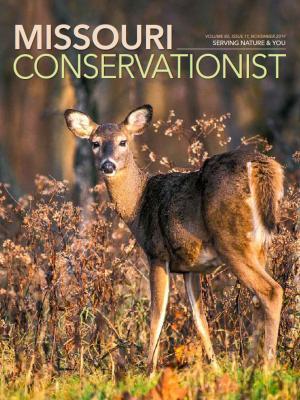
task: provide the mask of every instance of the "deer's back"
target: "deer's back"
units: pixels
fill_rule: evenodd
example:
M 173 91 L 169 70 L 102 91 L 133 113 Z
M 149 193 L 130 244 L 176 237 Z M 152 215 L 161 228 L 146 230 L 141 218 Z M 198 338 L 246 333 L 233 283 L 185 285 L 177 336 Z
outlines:
M 244 246 L 247 239 L 247 234 L 252 228 L 252 218 L 251 211 L 247 203 L 249 196 L 249 184 L 247 172 L 247 161 L 266 163 L 269 158 L 258 153 L 248 152 L 239 150 L 214 156 L 206 161 L 202 169 L 198 171 L 189 173 L 172 173 L 150 177 L 147 183 L 136 222 L 138 227 L 136 235 L 139 242 L 150 258 L 158 258 L 163 261 L 170 261 L 171 270 L 181 272 L 190 270 L 203 271 L 218 264 L 215 242 L 215 232 L 222 232 L 224 240 L 231 241 L 234 246 L 240 247 Z

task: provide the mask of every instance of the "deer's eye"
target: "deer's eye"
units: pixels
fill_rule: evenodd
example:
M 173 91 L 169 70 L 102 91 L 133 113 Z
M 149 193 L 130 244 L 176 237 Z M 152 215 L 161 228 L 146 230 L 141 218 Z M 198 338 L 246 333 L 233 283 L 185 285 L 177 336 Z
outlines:
M 98 142 L 92 142 L 92 148 L 95 149 L 99 148 L 100 147 L 100 143 Z
M 127 140 L 121 140 L 119 144 L 120 146 L 125 147 L 127 143 Z

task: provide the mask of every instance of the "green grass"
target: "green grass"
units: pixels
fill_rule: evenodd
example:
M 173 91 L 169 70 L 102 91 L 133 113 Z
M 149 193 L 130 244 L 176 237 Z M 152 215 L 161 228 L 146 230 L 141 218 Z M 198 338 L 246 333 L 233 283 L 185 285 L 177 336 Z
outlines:
M 178 380 L 179 385 L 187 389 L 186 399 L 200 398 L 205 399 L 247 399 L 251 400 L 272 399 L 300 399 L 299 391 L 300 383 L 300 372 L 284 367 L 278 368 L 265 372 L 261 369 L 243 369 L 232 362 L 224 362 L 221 372 L 217 374 L 208 366 L 203 367 L 195 365 L 186 368 L 180 371 L 174 371 Z M 66 373 L 60 376 L 52 377 L 45 375 L 35 376 L 30 380 L 26 375 L 10 380 L 2 374 L 0 378 L 0 399 L 27 400 L 27 399 L 42 400 L 50 399 L 61 400 L 100 400 L 117 398 L 127 391 L 133 396 L 139 397 L 148 393 L 150 389 L 156 386 L 159 379 L 159 374 L 151 378 L 142 373 L 131 369 L 123 379 L 116 383 L 107 375 L 96 372 L 82 376 Z

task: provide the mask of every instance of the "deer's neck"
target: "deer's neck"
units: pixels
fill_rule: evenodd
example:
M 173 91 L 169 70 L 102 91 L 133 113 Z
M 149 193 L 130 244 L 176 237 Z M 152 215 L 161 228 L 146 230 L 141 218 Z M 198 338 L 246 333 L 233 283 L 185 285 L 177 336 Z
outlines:
M 115 205 L 117 211 L 125 222 L 130 225 L 135 219 L 147 180 L 147 174 L 145 173 L 138 167 L 133 158 L 131 158 L 126 167 L 114 176 L 107 179 L 106 182 L 107 187 L 111 200 Z

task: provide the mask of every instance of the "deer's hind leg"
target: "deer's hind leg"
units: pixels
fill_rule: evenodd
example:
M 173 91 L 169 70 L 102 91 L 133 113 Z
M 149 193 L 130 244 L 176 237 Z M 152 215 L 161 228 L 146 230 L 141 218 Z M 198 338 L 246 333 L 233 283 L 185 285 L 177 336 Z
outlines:
M 252 250 L 253 251 L 240 253 L 232 250 L 230 251 L 223 252 L 223 259 L 242 283 L 249 289 L 254 292 L 260 301 L 264 318 L 264 329 L 265 333 L 264 346 L 264 358 L 266 363 L 270 364 L 274 362 L 276 357 L 276 350 L 282 303 L 283 291 L 280 285 L 265 271 L 264 266 L 261 265 L 257 256 L 256 252 Z
M 261 355 L 261 342 L 262 336 L 264 329 L 264 314 L 262 305 L 260 301 L 255 294 L 252 299 L 252 334 L 250 340 L 248 360 L 251 363 L 255 363 L 259 355 Z
M 250 340 L 248 360 L 250 363 L 254 363 L 257 361 L 258 357 L 262 355 L 262 337 L 264 330 L 264 311 L 261 302 L 255 293 L 252 298 L 252 334 Z M 261 267 L 262 268 L 266 269 L 267 258 L 265 249 L 262 247 L 258 255 L 258 261 Z
M 205 315 L 201 293 L 200 273 L 189 272 L 184 274 L 184 278 L 186 290 L 191 307 L 194 320 L 197 330 L 203 342 L 204 347 L 209 360 L 217 370 L 218 366 L 212 345 L 209 333 L 207 320 Z

